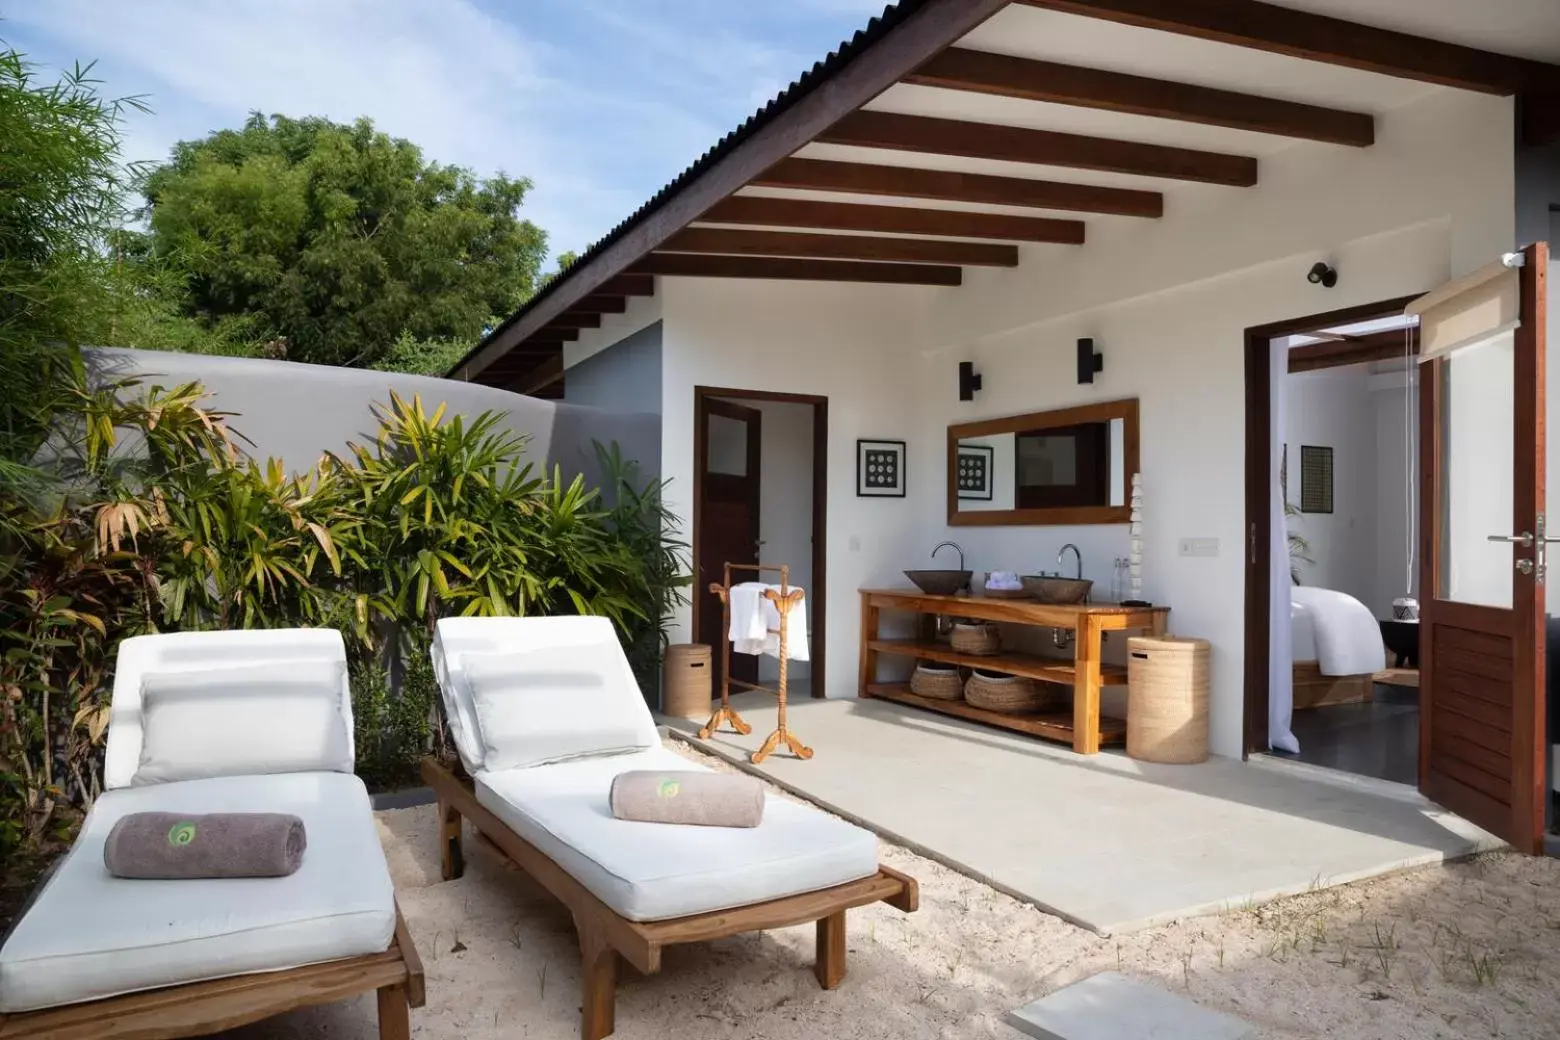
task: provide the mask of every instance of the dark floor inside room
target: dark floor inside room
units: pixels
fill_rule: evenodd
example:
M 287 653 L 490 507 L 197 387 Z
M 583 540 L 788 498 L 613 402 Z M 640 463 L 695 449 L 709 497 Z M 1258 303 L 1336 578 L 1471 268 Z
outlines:
M 1299 756 L 1292 756 L 1303 762 L 1373 778 L 1414 785 L 1418 782 L 1419 723 L 1418 688 L 1375 684 L 1371 701 L 1326 706 L 1294 711 L 1291 728 L 1301 748 Z

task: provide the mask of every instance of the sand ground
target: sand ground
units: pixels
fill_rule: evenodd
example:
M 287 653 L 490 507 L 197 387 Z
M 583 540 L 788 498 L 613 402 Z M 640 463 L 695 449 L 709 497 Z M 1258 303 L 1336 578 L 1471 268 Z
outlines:
M 1560 862 L 1497 853 L 1111 938 L 1098 937 L 886 842 L 881 859 L 921 880 L 921 910 L 908 916 L 880 904 L 850 913 L 849 974 L 838 991 L 822 992 L 810 974 L 814 930 L 806 926 L 668 950 L 661 973 L 646 978 L 622 968 L 615 1035 L 623 1040 L 752 1037 L 773 1040 L 1019 1037 L 1002 1019 L 1003 1012 L 1100 970 L 1119 970 L 1255 1024 L 1259 1038 L 1359 1040 L 1560 1037 Z M 433 807 L 379 813 L 379 826 L 404 914 L 426 966 L 428 1006 L 413 1013 L 413 1035 L 428 1040 L 571 1039 L 578 1035 L 578 954 L 570 918 L 547 894 L 468 831 L 466 875 L 453 883 L 440 881 Z M 224 1035 L 229 1040 L 372 1040 L 377 1036 L 372 999 L 295 1013 Z

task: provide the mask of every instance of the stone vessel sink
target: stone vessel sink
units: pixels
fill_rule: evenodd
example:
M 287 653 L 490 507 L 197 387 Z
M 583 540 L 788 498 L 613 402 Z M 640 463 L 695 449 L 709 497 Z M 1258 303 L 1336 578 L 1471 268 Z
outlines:
M 1070 579 L 1054 576 L 1026 575 L 1021 578 L 1024 589 L 1039 602 L 1050 604 L 1078 604 L 1086 601 L 1092 586 L 1092 581 L 1083 579 Z
M 968 570 L 908 570 L 903 573 L 921 591 L 930 595 L 953 595 L 968 586 L 972 573 Z

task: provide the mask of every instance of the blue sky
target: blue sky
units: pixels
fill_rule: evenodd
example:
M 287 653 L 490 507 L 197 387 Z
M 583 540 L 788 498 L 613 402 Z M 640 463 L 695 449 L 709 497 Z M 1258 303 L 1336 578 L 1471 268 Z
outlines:
M 240 124 L 250 110 L 347 120 L 366 114 L 384 131 L 413 140 L 434 160 L 534 179 L 524 214 L 549 232 L 552 251 L 582 250 L 807 67 L 883 10 L 882 0 L 10 0 L 0 3 L 0 37 L 48 70 L 93 58 L 107 94 L 145 94 L 155 113 L 130 117 L 125 128 L 125 159 L 162 159 L 174 142 Z

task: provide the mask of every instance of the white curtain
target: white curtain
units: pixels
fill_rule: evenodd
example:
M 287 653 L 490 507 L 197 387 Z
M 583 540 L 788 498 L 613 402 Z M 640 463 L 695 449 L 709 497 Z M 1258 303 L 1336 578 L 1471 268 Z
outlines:
M 1288 348 L 1281 341 L 1271 344 L 1270 383 L 1270 483 L 1271 547 L 1269 659 L 1269 747 L 1298 754 L 1299 745 L 1291 730 L 1293 695 L 1291 604 L 1290 592 L 1292 584 L 1284 494 L 1279 478 L 1286 441 L 1286 378 L 1288 371 Z

